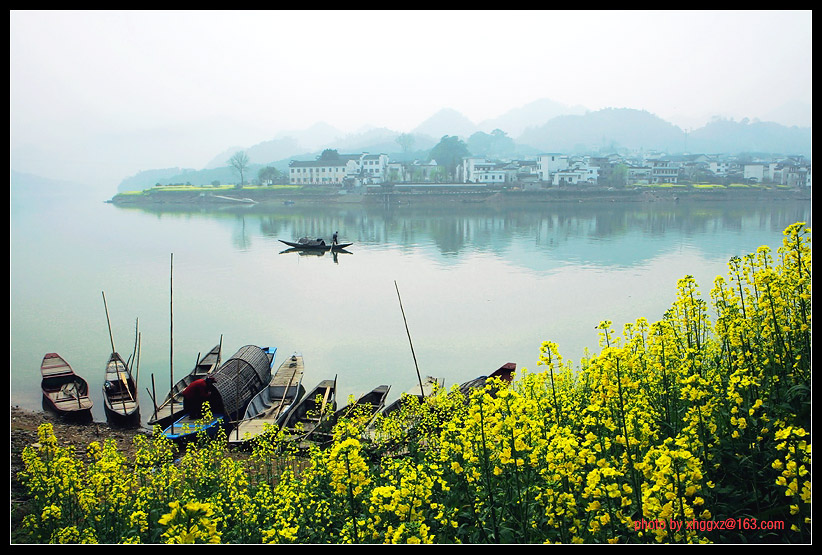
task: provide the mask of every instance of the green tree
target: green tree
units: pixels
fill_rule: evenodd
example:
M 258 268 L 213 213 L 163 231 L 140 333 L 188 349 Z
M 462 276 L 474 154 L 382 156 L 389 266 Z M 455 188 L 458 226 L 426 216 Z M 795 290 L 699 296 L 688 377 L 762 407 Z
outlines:
M 239 186 L 241 189 L 244 185 L 244 174 L 249 165 L 249 159 L 247 155 L 244 151 L 239 151 L 232 156 L 227 162 L 239 173 L 241 181 Z
M 325 149 L 317 158 L 317 160 L 327 161 L 336 160 L 340 160 L 340 155 L 336 149 Z
M 261 168 L 258 172 L 258 178 L 261 184 L 266 185 L 271 185 L 277 182 L 277 181 L 281 176 L 281 172 L 274 167 L 266 166 L 268 167 Z
M 505 132 L 496 129 L 490 134 L 480 132 L 476 132 L 469 137 L 467 143 L 467 147 L 473 154 L 496 158 L 509 156 L 515 153 L 516 147 L 514 140 L 507 136 Z
M 448 178 L 453 181 L 457 166 L 461 163 L 463 158 L 470 156 L 471 154 L 466 145 L 459 137 L 444 135 L 438 144 L 433 147 L 429 153 L 427 161 L 436 160 L 437 164 L 444 167 L 447 173 Z

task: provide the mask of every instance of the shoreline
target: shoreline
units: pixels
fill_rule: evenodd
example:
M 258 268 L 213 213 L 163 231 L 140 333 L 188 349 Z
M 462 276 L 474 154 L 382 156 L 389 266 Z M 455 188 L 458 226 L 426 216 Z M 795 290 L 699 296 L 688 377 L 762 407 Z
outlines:
M 533 190 L 491 190 L 476 188 L 468 190 L 462 187 L 444 188 L 437 190 L 390 190 L 355 192 L 341 191 L 246 188 L 209 194 L 206 188 L 164 190 L 160 188 L 136 193 L 119 193 L 106 202 L 125 207 L 176 205 L 249 207 L 260 205 L 283 205 L 323 203 L 328 204 L 360 204 L 365 205 L 456 202 L 497 204 L 520 203 L 543 203 L 554 204 L 592 202 L 686 202 L 755 200 L 759 201 L 804 200 L 811 201 L 812 192 L 810 188 L 789 188 L 756 186 L 734 187 L 695 187 L 683 185 L 666 187 L 645 186 L 628 189 L 567 187 Z

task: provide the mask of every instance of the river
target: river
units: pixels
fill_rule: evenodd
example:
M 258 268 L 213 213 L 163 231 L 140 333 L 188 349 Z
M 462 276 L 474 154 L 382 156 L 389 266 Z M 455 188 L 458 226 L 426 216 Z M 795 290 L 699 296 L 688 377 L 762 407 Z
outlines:
M 556 341 L 563 356 L 577 365 L 585 350 L 598 351 L 597 323 L 611 319 L 616 330 L 640 317 L 658 321 L 675 300 L 677 279 L 693 274 L 706 301 L 715 276 L 727 274 L 729 259 L 766 245 L 778 249 L 784 228 L 799 220 L 811 225 L 811 201 L 564 203 L 501 204 L 448 202 L 386 206 L 308 204 L 159 209 L 123 208 L 84 196 L 12 198 L 10 216 L 10 402 L 23 408 L 40 409 L 39 366 L 45 352 L 59 352 L 90 383 L 96 420 L 104 421 L 101 387 L 112 339 L 124 358 L 133 354 L 139 336 L 139 388 L 144 422 L 151 414 L 150 390 L 162 396 L 171 382 L 191 370 L 196 358 L 222 339 L 224 360 L 246 344 L 278 347 L 275 367 L 294 351 L 304 354 L 306 389 L 327 378 L 337 378 L 339 404 L 378 385 L 390 384 L 389 402 L 417 383 L 417 372 L 444 378 L 447 387 L 489 373 L 508 361 L 536 372 L 541 342 Z M 292 240 L 304 236 L 329 238 L 337 230 L 341 242 L 353 242 L 349 253 L 314 255 L 287 252 L 279 239 Z M 106 296 L 112 331 L 110 338 L 102 294 Z

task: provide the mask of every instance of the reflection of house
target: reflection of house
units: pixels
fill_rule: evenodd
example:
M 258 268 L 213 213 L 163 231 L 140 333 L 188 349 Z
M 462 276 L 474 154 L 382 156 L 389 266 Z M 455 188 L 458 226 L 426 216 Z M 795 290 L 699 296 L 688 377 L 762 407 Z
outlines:
M 371 183 L 380 183 L 386 181 L 388 164 L 388 156 L 384 154 L 373 155 L 366 153 L 361 154 L 343 154 L 315 160 L 305 161 L 292 160 L 289 165 L 289 183 L 296 185 L 331 185 L 340 186 L 344 184 L 352 184 L 356 186 Z

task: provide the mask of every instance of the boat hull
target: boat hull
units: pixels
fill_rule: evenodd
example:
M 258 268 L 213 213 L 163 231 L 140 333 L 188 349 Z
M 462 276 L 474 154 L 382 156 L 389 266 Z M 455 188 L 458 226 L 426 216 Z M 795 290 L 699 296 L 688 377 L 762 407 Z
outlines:
M 284 361 L 273 375 L 267 387 L 260 392 L 249 404 L 243 419 L 230 434 L 228 439 L 230 444 L 245 444 L 262 434 L 270 427 L 276 427 L 278 421 L 282 418 L 287 418 L 290 412 L 300 401 L 305 393 L 302 381 L 304 370 L 304 362 L 301 354 L 295 353 Z
M 59 355 L 55 353 L 49 353 L 44 356 L 41 366 L 41 377 L 42 403 L 45 410 L 65 418 L 80 421 L 92 420 L 92 414 L 93 402 L 89 396 L 89 390 L 87 382 L 73 371 L 70 365 Z
M 167 438 L 178 443 L 187 443 L 199 437 L 203 434 L 209 438 L 213 438 L 217 436 L 219 430 L 225 428 L 225 419 L 224 415 L 220 414 L 213 415 L 209 420 L 194 420 L 187 414 L 176 420 L 172 425 L 163 430 L 163 435 Z
M 140 409 L 138 401 L 136 384 L 127 366 L 118 353 L 114 352 L 111 356 L 106 367 L 103 389 L 104 407 L 107 420 L 111 425 L 119 427 L 138 427 L 141 422 Z
M 343 250 L 354 243 L 344 243 L 333 245 L 326 244 L 324 245 L 309 243 L 289 242 L 291 241 L 279 240 L 283 243 L 292 248 L 302 250 L 325 251 L 332 250 L 336 251 Z

